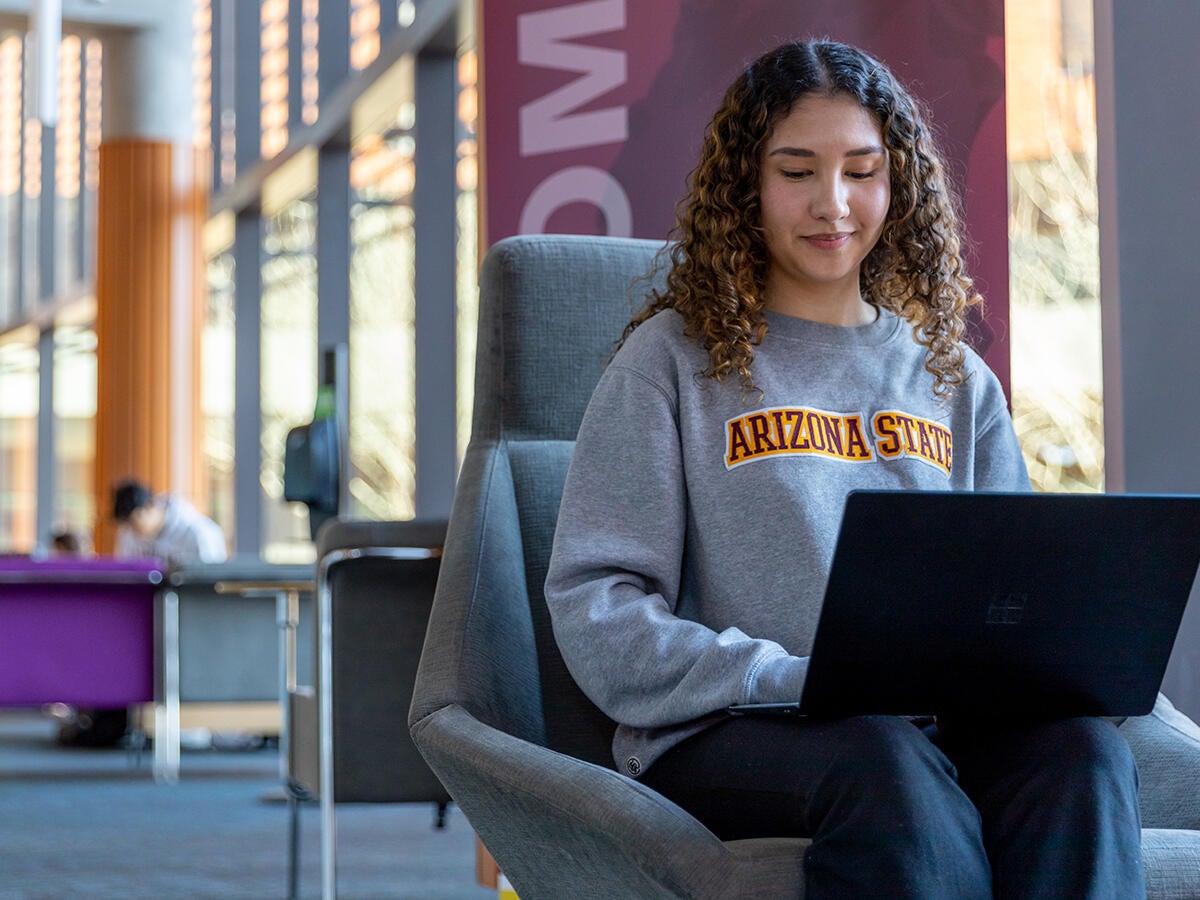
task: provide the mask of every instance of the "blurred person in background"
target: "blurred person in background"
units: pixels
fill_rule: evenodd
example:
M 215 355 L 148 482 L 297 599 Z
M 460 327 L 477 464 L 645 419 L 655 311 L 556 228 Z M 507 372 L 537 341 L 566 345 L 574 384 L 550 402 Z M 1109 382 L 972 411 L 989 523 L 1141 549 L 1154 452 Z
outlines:
M 130 479 L 119 483 L 113 490 L 113 516 L 118 524 L 115 552 L 117 558 L 154 557 L 171 566 L 197 562 L 222 562 L 228 555 L 225 535 L 217 523 L 201 513 L 183 497 L 170 493 L 155 494 L 142 482 Z
M 85 550 L 85 541 L 80 535 L 69 529 L 64 529 L 54 531 L 50 537 L 50 552 L 52 556 L 63 558 L 75 558 L 89 555 Z
M 199 562 L 222 562 L 228 557 L 225 535 L 217 523 L 201 513 L 184 498 L 170 493 L 155 494 L 142 482 L 131 479 L 118 483 L 113 490 L 113 516 L 118 525 L 114 556 L 121 558 L 155 558 L 171 568 Z M 128 710 L 124 708 L 110 709 L 80 709 L 71 714 L 60 728 L 58 739 L 62 745 L 82 747 L 110 747 L 119 743 L 128 730 Z M 76 556 L 81 544 L 73 534 L 54 536 L 55 554 L 66 555 L 73 539 Z

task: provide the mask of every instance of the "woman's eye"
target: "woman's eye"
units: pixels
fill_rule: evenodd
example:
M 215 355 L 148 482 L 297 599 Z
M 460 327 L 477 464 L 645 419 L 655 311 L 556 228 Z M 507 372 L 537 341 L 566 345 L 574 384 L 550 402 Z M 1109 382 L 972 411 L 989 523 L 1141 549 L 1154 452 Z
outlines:
M 799 180 L 811 174 L 810 170 L 781 170 L 781 173 L 785 178 L 793 180 Z
M 864 172 L 847 172 L 847 177 L 856 180 L 869 180 L 877 174 L 878 170 L 871 170 Z

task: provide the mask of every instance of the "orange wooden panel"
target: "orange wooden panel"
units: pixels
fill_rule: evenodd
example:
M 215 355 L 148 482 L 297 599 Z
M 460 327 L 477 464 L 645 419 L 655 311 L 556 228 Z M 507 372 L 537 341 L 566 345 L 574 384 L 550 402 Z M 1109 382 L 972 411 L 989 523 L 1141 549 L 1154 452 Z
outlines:
M 106 142 L 100 146 L 97 224 L 97 394 L 95 484 L 97 519 L 94 547 L 100 552 L 111 552 L 116 531 L 109 515 L 112 485 L 124 477 L 137 477 L 157 490 L 176 489 L 192 496 L 199 487 L 191 473 L 199 469 L 199 343 L 203 309 L 201 229 L 206 212 L 207 186 L 193 174 L 208 171 L 197 154 L 187 154 L 184 164 L 191 172 L 176 172 L 172 160 L 181 158 L 169 142 L 124 139 Z M 172 304 L 184 302 L 190 312 L 181 325 L 191 332 L 184 343 L 191 360 L 184 370 L 192 373 L 187 414 L 191 419 L 189 446 L 172 446 L 172 310 Z M 176 253 L 174 235 L 181 222 L 194 234 L 183 254 Z M 172 484 L 172 459 L 183 459 L 189 476 L 183 484 Z M 176 264 L 190 268 L 185 278 L 174 278 Z M 186 297 L 171 297 L 181 284 Z

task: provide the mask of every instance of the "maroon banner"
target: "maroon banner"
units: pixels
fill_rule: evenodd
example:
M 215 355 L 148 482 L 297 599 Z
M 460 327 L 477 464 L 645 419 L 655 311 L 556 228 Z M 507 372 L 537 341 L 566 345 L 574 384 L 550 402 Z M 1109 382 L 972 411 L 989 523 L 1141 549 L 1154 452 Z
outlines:
M 485 245 L 517 233 L 605 234 L 665 239 L 674 223 L 674 212 L 699 153 L 704 129 L 727 87 L 747 62 L 787 39 L 825 36 L 856 45 L 881 58 L 929 109 L 951 174 L 963 196 L 970 270 L 986 302 L 986 322 L 979 320 L 972 340 L 1007 387 L 1009 375 L 1007 329 L 1008 305 L 1007 184 L 1005 146 L 1003 0 L 807 0 L 583 0 L 481 0 Z

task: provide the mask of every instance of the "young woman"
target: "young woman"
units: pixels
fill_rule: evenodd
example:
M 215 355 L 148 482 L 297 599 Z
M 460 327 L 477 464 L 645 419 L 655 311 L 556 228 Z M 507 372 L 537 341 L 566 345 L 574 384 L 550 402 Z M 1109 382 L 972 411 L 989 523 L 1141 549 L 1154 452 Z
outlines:
M 811 836 L 805 861 L 808 897 L 1136 897 L 1143 894 L 1135 768 L 1126 742 L 1108 721 L 1081 719 L 1035 724 L 987 720 L 929 734 L 903 718 L 880 716 L 818 721 L 726 716 L 728 704 L 799 699 L 845 495 L 852 489 L 1025 490 L 1029 483 L 998 380 L 963 342 L 965 310 L 977 299 L 960 258 L 960 219 L 919 106 L 882 64 L 855 48 L 825 41 L 788 43 L 753 62 L 731 86 L 709 129 L 680 217 L 666 287 L 630 325 L 588 408 L 568 475 L 546 589 L 557 639 L 572 674 L 591 699 L 619 724 L 613 745 L 617 768 L 678 802 L 723 838 Z M 879 522 L 878 541 L 905 540 L 885 522 Z

